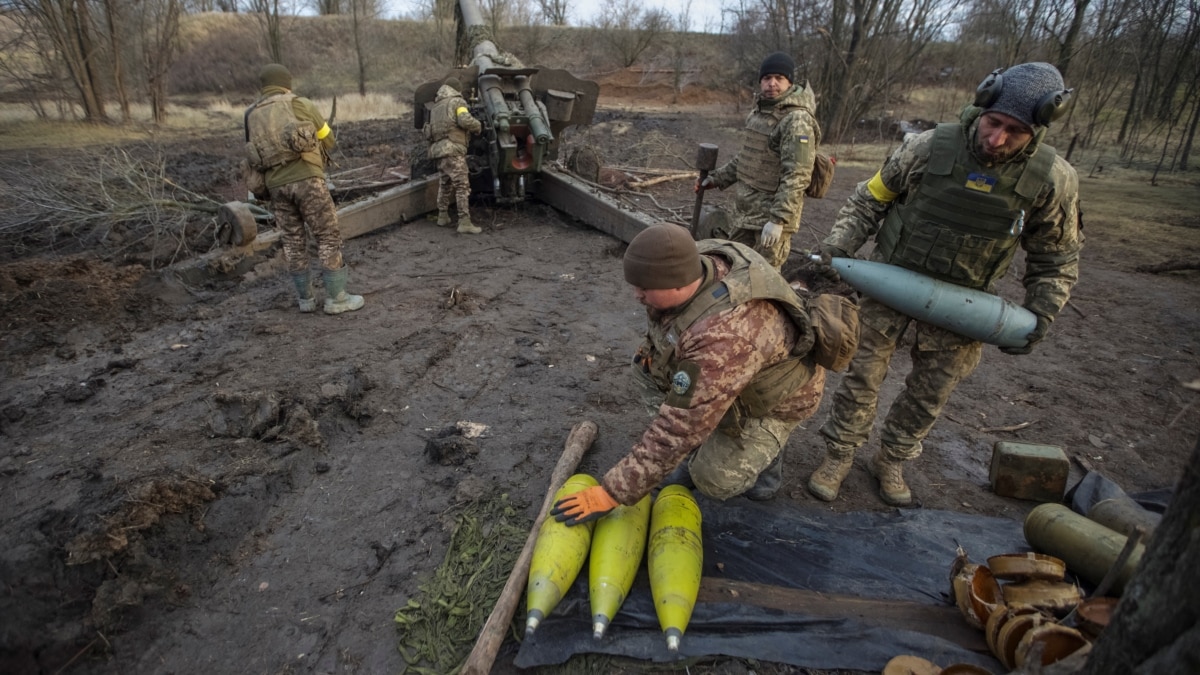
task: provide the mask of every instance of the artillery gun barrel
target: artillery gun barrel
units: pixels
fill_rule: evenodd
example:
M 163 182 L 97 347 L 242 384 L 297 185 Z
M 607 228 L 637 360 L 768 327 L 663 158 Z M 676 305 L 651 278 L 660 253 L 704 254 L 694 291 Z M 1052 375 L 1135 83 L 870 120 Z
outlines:
M 518 96 L 527 118 L 533 135 L 539 143 L 546 144 L 553 140 L 553 135 L 546 123 L 541 112 L 534 99 L 530 86 L 530 79 L 526 76 L 519 76 L 515 78 L 518 89 Z

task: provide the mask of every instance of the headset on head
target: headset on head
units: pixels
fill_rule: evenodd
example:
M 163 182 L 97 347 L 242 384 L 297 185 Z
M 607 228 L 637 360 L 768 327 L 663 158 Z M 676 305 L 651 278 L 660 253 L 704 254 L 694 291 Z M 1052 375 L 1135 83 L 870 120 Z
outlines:
M 1039 126 L 1047 126 L 1052 122 L 1060 118 L 1067 111 L 1074 89 L 1062 89 L 1049 92 L 1041 97 L 1035 105 L 1032 116 L 1034 123 Z M 985 110 L 995 103 L 999 98 L 1003 89 L 1003 68 L 997 68 L 988 75 L 977 87 L 974 105 Z

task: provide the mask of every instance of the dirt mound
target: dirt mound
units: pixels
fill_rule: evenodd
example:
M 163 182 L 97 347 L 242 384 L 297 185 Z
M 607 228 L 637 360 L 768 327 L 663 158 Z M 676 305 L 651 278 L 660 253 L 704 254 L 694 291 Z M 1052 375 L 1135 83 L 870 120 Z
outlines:
M 650 105 L 674 105 L 703 106 L 719 104 L 737 104 L 737 96 L 729 92 L 715 90 L 695 82 L 696 74 L 685 72 L 681 78 L 683 85 L 676 93 L 675 70 L 649 70 L 629 68 L 598 75 L 593 78 L 600 86 L 600 99 L 611 105 L 645 104 Z

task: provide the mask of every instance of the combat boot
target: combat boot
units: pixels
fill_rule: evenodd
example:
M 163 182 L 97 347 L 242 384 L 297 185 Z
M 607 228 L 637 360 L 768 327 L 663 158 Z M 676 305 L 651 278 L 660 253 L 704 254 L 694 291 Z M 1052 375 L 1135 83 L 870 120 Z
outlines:
M 451 223 L 449 212 L 441 209 L 438 213 L 436 224 L 439 227 L 448 227 Z
M 813 472 L 807 484 L 808 490 L 811 494 L 824 501 L 833 501 L 838 495 L 842 483 L 848 475 L 853 465 L 853 454 L 841 458 L 835 457 L 827 452 L 822 464 Z
M 457 232 L 461 234 L 478 234 L 482 232 L 481 228 L 474 226 L 471 221 L 469 215 L 464 214 L 459 217 L 457 228 Z
M 348 266 L 344 265 L 336 270 L 324 270 L 323 275 L 327 296 L 324 303 L 324 313 L 329 314 L 337 314 L 348 311 L 358 310 L 365 304 L 362 296 L 349 294 L 345 290 L 348 277 Z
M 903 462 L 889 458 L 884 451 L 880 449 L 869 462 L 869 469 L 872 475 L 880 481 L 880 496 L 885 503 L 894 506 L 908 506 L 911 502 L 911 493 L 902 476 L 902 466 Z
M 314 312 L 316 308 L 316 304 L 311 283 L 310 273 L 307 271 L 302 272 L 293 272 L 291 276 L 297 292 L 299 311 L 303 313 L 309 313 Z
M 743 494 L 746 498 L 756 501 L 764 501 L 772 499 L 782 485 L 782 450 L 771 463 L 759 475 L 754 485 Z

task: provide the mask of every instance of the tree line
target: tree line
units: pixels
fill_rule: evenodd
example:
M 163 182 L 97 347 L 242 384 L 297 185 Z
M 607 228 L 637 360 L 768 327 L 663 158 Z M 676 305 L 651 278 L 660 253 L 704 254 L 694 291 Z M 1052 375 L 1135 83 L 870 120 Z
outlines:
M 843 138 L 865 119 L 879 117 L 916 88 L 942 84 L 957 91 L 969 90 L 992 68 L 1034 60 L 1053 62 L 1076 92 L 1070 117 L 1055 132 L 1075 149 L 1111 143 L 1118 158 L 1151 162 L 1160 170 L 1187 170 L 1200 112 L 1200 0 L 760 0 L 724 0 L 719 20 L 698 26 L 689 1 L 667 10 L 632 0 L 603 0 L 601 9 L 573 29 L 591 31 L 614 67 L 644 66 L 672 72 L 676 93 L 694 82 L 744 92 L 754 87 L 758 64 L 767 52 L 782 50 L 796 57 L 799 78 L 812 84 L 820 102 L 818 114 L 827 138 Z M 167 118 L 171 65 L 180 52 L 181 17 L 200 12 L 238 12 L 255 17 L 266 59 L 283 61 L 289 22 L 301 13 L 349 18 L 347 42 L 353 49 L 358 92 L 367 93 L 372 55 L 363 45 L 364 29 L 384 20 L 382 0 L 0 0 L 3 42 L 0 69 L 38 116 L 65 115 L 74 110 L 91 122 L 129 121 L 131 100 L 149 102 L 156 123 Z M 536 51 L 547 46 L 546 27 L 570 27 L 584 6 L 581 0 L 475 0 L 495 35 L 511 39 L 507 47 L 524 58 L 519 48 Z M 404 19 L 430 23 L 434 37 L 453 42 L 455 0 L 420 0 Z M 694 39 L 700 32 L 716 37 L 701 43 Z M 453 49 L 445 49 L 440 59 L 453 60 Z

